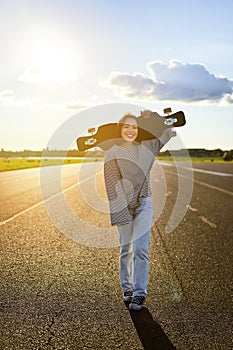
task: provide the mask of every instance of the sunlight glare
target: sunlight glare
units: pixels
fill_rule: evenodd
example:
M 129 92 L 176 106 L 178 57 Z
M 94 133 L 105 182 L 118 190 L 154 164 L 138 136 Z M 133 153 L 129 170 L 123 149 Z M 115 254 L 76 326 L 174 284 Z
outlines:
M 76 80 L 76 75 L 75 71 L 71 67 L 71 59 L 63 48 L 51 47 L 42 47 L 37 50 L 37 55 L 36 59 L 33 64 L 29 66 L 20 78 L 20 80 L 27 82 L 42 83 L 55 83 L 62 84 L 66 82 L 71 82 Z

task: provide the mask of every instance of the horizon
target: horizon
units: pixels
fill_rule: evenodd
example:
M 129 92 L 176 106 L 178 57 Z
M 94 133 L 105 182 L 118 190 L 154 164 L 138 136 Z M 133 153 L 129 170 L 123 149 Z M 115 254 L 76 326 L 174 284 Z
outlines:
M 0 65 L 1 78 L 0 85 L 0 115 L 1 121 L 0 148 L 9 149 L 46 149 L 56 131 L 76 116 L 80 120 L 76 127 L 76 137 L 87 129 L 85 116 L 88 110 L 97 109 L 106 104 L 123 104 L 142 107 L 162 114 L 164 108 L 171 107 L 173 111 L 184 110 L 187 124 L 176 132 L 186 149 L 198 148 L 231 150 L 233 146 L 232 138 L 233 120 L 233 74 L 232 70 L 233 50 L 232 38 L 233 24 L 231 18 L 233 2 L 224 0 L 219 3 L 198 0 L 194 3 L 181 0 L 174 2 L 167 0 L 163 2 L 147 0 L 142 3 L 138 1 L 107 3 L 102 0 L 94 3 L 90 0 L 85 1 L 61 0 L 55 5 L 44 0 L 33 3 L 29 0 L 19 0 L 13 3 L 3 1 L 0 16 L 0 26 L 2 35 Z M 92 125 L 106 123 L 106 116 L 92 114 Z M 110 114 L 107 122 L 112 122 L 117 115 Z M 168 147 L 175 147 L 174 143 L 169 143 Z
M 78 148 L 62 149 L 52 149 L 48 148 L 44 149 L 27 149 L 7 150 L 3 148 L 0 149 L 0 152 L 12 152 L 14 153 L 19 152 L 23 153 L 24 152 L 42 152 L 46 151 L 57 152 L 63 152 L 76 151 L 81 153 L 86 152 L 86 153 L 98 151 L 106 152 L 99 147 L 94 147 L 99 149 L 90 149 L 87 151 L 79 151 Z M 196 148 L 185 148 L 173 149 L 170 151 L 174 152 L 174 151 L 191 150 L 200 150 L 211 151 L 215 151 L 219 150 L 223 152 L 232 151 L 233 151 L 233 147 L 232 149 L 222 149 L 218 147 L 213 149 L 211 149 L 198 147 Z M 171 150 L 169 149 L 163 149 L 159 152 L 164 152 L 169 151 Z

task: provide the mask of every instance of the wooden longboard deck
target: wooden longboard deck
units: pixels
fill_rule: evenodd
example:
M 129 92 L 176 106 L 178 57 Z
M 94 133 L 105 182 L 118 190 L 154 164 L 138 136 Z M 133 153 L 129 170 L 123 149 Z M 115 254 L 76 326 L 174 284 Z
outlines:
M 184 113 L 181 111 L 174 113 L 169 116 L 165 117 L 160 116 L 157 112 L 152 112 L 149 118 L 141 116 L 137 118 L 138 124 L 138 136 L 135 142 L 140 142 L 145 140 L 149 140 L 160 137 L 162 133 L 166 128 L 176 127 L 180 127 L 186 124 Z M 118 133 L 118 123 L 110 123 L 99 126 L 95 133 L 93 131 L 92 135 L 85 136 L 77 138 L 77 146 L 80 151 L 84 151 L 97 146 L 105 150 L 109 149 L 111 147 L 116 143 L 119 138 Z M 92 131 L 96 129 L 93 127 Z

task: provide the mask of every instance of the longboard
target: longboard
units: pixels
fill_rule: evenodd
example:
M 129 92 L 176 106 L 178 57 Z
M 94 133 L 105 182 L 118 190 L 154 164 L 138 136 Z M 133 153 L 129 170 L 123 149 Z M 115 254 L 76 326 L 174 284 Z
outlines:
M 137 117 L 138 125 L 138 135 L 135 141 L 138 142 L 159 138 L 162 134 L 165 129 L 175 127 L 180 127 L 186 124 L 185 116 L 183 112 L 181 111 L 165 116 L 161 116 L 156 112 L 143 111 L 139 117 Z M 89 135 L 80 137 L 77 140 L 77 146 L 80 151 L 85 151 L 91 148 L 95 147 L 99 147 L 105 151 L 112 147 L 116 143 L 117 139 L 118 123 L 110 123 L 102 125 L 97 128 L 92 128 L 88 130 Z M 170 112 L 170 109 L 165 109 L 164 112 L 166 113 Z

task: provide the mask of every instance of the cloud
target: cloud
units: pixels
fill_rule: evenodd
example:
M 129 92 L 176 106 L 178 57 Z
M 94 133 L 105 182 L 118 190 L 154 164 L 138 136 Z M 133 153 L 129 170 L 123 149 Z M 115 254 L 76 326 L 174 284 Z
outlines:
M 20 98 L 16 97 L 14 91 L 9 89 L 8 91 L 7 89 L 5 90 L 0 91 L 0 105 L 17 107 L 29 107 L 31 106 L 45 109 L 66 110 L 78 110 L 88 108 L 92 106 L 92 104 L 80 100 L 74 101 L 66 101 L 58 103 L 54 102 L 55 103 L 43 103 L 40 98 L 39 96 L 20 97 Z
M 27 106 L 38 105 L 40 101 L 40 98 L 37 96 L 32 97 L 16 98 L 13 90 L 2 90 L 4 91 L 0 91 L 0 105 L 10 106 L 23 107 Z
M 90 104 L 80 101 L 70 101 L 72 102 L 68 102 L 65 104 L 65 108 L 68 109 L 73 109 L 77 110 L 86 108 L 90 107 Z
M 233 104 L 233 93 L 231 94 L 227 94 L 223 97 L 222 102 L 222 103 L 227 105 L 232 104 Z
M 147 63 L 147 69 L 149 73 L 148 77 L 141 73 L 133 73 L 133 74 L 118 72 L 112 72 L 109 77 L 107 82 L 108 86 L 127 98 L 139 100 L 160 101 L 172 101 L 195 102 L 203 101 L 210 102 L 219 102 L 223 100 L 228 103 L 232 103 L 232 98 L 233 88 L 232 80 L 212 74 L 201 64 L 195 63 L 185 63 L 178 61 L 170 61 L 168 65 L 161 61 L 155 61 Z M 226 96 L 231 96 L 230 98 L 226 98 Z
M 57 84 L 63 84 L 68 82 L 72 82 L 76 80 L 76 74 L 73 70 L 66 66 L 58 65 L 54 62 L 55 63 L 51 62 L 48 64 L 35 64 L 31 65 L 25 69 L 25 71 L 19 76 L 18 80 L 21 81 L 25 83 L 44 84 L 52 83 Z
M 86 103 L 85 101 L 76 100 L 78 101 L 72 101 L 56 102 L 47 103 L 43 105 L 43 107 L 48 109 L 64 111 L 71 110 L 79 110 L 88 108 L 92 106 L 90 103 Z
M 5 89 L 7 90 L 0 91 L 0 104 L 7 104 L 11 102 L 13 98 L 14 92 L 13 90 Z

